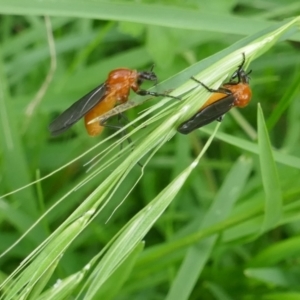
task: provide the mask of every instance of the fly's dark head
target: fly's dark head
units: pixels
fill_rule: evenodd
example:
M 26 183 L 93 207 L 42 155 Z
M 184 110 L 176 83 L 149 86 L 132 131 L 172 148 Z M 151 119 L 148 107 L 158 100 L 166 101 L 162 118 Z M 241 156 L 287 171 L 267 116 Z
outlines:
M 250 78 L 249 74 L 253 71 L 251 70 L 248 72 L 247 72 L 243 69 L 239 69 L 233 73 L 230 79 L 230 82 L 233 82 L 237 77 L 237 83 L 244 83 L 249 84 Z
M 246 72 L 243 68 L 245 63 L 246 57 L 245 59 L 245 55 L 243 52 L 243 60 L 241 64 L 241 65 L 238 66 L 238 68 L 232 75 L 229 82 L 233 82 L 236 78 L 237 79 L 237 83 L 244 83 L 248 84 L 250 79 L 250 78 L 249 74 L 253 71 L 251 70 L 248 72 Z
M 154 81 L 156 85 L 158 80 L 157 76 L 153 71 L 154 65 L 153 65 L 150 70 L 151 71 L 146 71 L 138 72 L 138 77 L 137 82 L 140 86 L 144 81 Z

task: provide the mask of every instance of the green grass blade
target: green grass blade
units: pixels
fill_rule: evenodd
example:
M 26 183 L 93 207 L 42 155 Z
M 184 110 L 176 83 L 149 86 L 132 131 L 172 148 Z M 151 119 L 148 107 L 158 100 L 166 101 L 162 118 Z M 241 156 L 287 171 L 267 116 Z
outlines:
M 290 287 L 295 286 L 297 278 L 297 276 L 290 276 L 293 274 L 289 274 L 283 270 L 279 268 L 258 268 L 256 269 L 249 269 L 245 270 L 245 275 L 253 279 L 270 284 L 273 284 L 282 287 Z
M 221 132 L 217 132 L 216 138 L 249 152 L 255 154 L 259 154 L 259 149 L 257 144 L 241 138 L 229 135 L 229 134 Z M 281 152 L 272 149 L 273 156 L 275 161 L 284 165 L 300 169 L 300 161 L 299 157 L 291 155 Z M 209 135 L 213 132 L 210 128 L 202 128 L 201 131 Z
M 40 300 L 59 300 L 68 299 L 81 282 L 84 277 L 84 275 L 87 270 L 83 270 L 82 272 L 79 272 L 72 275 L 62 280 L 58 279 L 54 286 L 47 290 L 42 294 L 38 297 L 35 299 Z
M 0 144 L 2 145 L 1 162 L 2 169 L 5 173 L 5 179 L 4 179 L 0 190 L 2 195 L 6 191 L 13 190 L 22 185 L 26 185 L 30 180 L 27 163 L 24 156 L 23 146 L 19 136 L 13 133 L 17 132 L 17 127 L 16 123 L 17 117 L 12 108 L 12 100 L 9 95 L 8 90 L 7 81 L 5 76 L 4 67 L 2 63 L 2 56 L 0 52 Z M 29 217 L 37 215 L 37 209 L 34 195 L 31 189 L 27 189 L 20 196 L 23 199 L 22 204 Z M 18 176 L 16 176 L 16 170 L 18 170 Z M 14 198 L 19 197 L 14 195 Z
M 252 162 L 242 157 L 233 165 L 213 203 L 208 211 L 205 215 L 203 220 L 199 222 L 199 229 L 203 229 L 226 219 L 230 213 L 235 203 L 242 192 L 252 168 Z M 166 299 L 168 300 L 179 299 L 189 299 L 190 294 L 198 278 L 211 254 L 211 252 L 217 239 L 218 235 L 214 235 L 199 242 L 195 246 L 190 247 L 179 270 Z
M 32 290 L 28 298 L 30 299 L 34 299 L 38 298 L 38 297 L 44 289 L 54 272 L 59 262 L 59 259 L 52 264 L 50 268 L 47 269 L 45 273 L 41 276 L 39 280 Z
M 287 292 L 283 293 L 275 293 L 267 294 L 262 298 L 265 300 L 283 300 L 281 299 L 290 300 L 298 300 L 300 297 L 300 293 L 294 292 Z
M 258 138 L 259 154 L 261 173 L 265 194 L 265 214 L 264 221 L 262 225 L 262 232 L 266 231 L 274 227 L 280 221 L 282 213 L 282 194 L 277 170 L 273 156 L 272 149 L 266 126 L 263 115 L 260 105 L 258 105 Z
M 214 135 L 212 135 L 201 152 L 193 163 L 174 179 L 165 189 L 131 220 L 129 222 L 124 228 L 121 233 L 105 255 L 91 276 L 93 280 L 92 281 L 86 295 L 86 299 L 93 299 L 98 290 L 111 275 L 114 270 L 119 267 L 122 262 L 136 246 L 146 234 L 161 215 L 170 204 L 180 189 L 191 172 L 197 165 L 200 159 L 203 155 L 212 141 Z
M 272 266 L 280 262 L 289 258 L 293 259 L 292 258 L 298 255 L 300 248 L 300 237 L 297 236 L 283 241 L 275 244 L 276 245 L 271 245 L 259 253 L 254 257 L 252 259 L 249 263 L 249 266 L 253 267 L 257 267 L 266 266 L 264 267 Z
M 94 298 L 97 299 L 108 299 L 106 300 L 114 299 L 117 295 L 122 286 L 128 278 L 140 253 L 143 249 L 145 244 L 144 242 L 140 242 L 117 269 L 108 279 L 100 289 L 96 293 Z
M 218 14 L 207 11 L 197 11 L 190 9 L 181 9 L 176 7 L 159 5 L 150 5 L 139 3 L 117 2 L 93 2 L 85 3 L 78 1 L 64 1 L 57 3 L 53 3 L 49 1 L 41 3 L 39 1 L 27 0 L 2 0 L 0 12 L 8 14 L 63 16 L 98 19 L 137 22 L 143 24 L 147 24 L 165 26 L 176 28 L 212 31 L 244 35 L 251 34 L 271 25 L 272 21 L 259 20 L 253 21 L 246 18 L 223 14 Z
M 290 85 L 287 89 L 286 92 L 280 101 L 276 106 L 271 116 L 268 118 L 267 123 L 268 130 L 270 131 L 278 121 L 281 117 L 285 111 L 290 106 L 291 102 L 295 100 L 295 99 L 298 95 L 300 90 L 300 73 L 296 74 L 295 74 L 294 78 Z

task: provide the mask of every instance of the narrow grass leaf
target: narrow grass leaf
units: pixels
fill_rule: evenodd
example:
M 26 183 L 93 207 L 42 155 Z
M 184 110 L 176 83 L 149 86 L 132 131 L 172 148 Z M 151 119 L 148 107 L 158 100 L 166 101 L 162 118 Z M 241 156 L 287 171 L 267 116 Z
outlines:
M 22 185 L 26 185 L 30 180 L 28 166 L 24 154 L 26 152 L 23 148 L 22 142 L 18 133 L 16 121 L 18 119 L 12 108 L 12 99 L 10 99 L 4 68 L 2 61 L 2 54 L 0 51 L 0 143 L 2 147 L 1 160 L 2 169 L 5 175 L 1 188 L 2 193 L 6 191 L 13 190 Z M 17 200 L 20 196 L 23 200 L 19 202 L 24 210 L 30 216 L 35 216 L 37 213 L 36 200 L 33 191 L 29 188 L 20 195 L 14 195 L 13 199 Z M 16 169 L 18 175 L 16 177 Z
M 231 169 L 225 180 L 212 205 L 204 217 L 204 219 L 199 221 L 199 228 L 203 229 L 208 227 L 227 218 L 243 190 L 246 183 L 252 167 L 252 161 L 243 157 L 240 157 Z M 176 277 L 173 282 L 170 290 L 167 296 L 167 300 L 179 299 L 183 300 L 188 299 L 192 290 L 210 255 L 216 241 L 218 235 L 214 235 L 197 243 L 189 249 L 179 270 Z
M 229 296 L 221 286 L 213 283 L 211 282 L 205 282 L 204 285 L 211 293 L 214 297 L 217 300 L 233 300 L 233 298 Z
M 11 279 L 5 286 L 8 290 L 7 294 L 5 299 L 13 299 L 17 294 L 20 297 L 27 297 L 33 290 L 37 283 L 52 265 L 54 263 L 61 259 L 62 254 L 81 230 L 90 217 L 90 213 L 88 213 L 74 221 L 71 225 L 55 239 L 52 240 L 52 243 L 49 243 L 45 248 L 26 269 L 16 277 L 12 283 Z M 26 286 L 26 289 L 23 288 Z
M 255 256 L 249 263 L 249 267 L 266 267 L 275 265 L 281 262 L 289 259 L 293 259 L 293 257 L 297 257 L 300 251 L 300 237 L 297 236 L 277 243 L 268 247 L 264 249 Z
M 2 0 L 0 11 L 3 14 L 41 15 L 56 16 L 63 16 L 109 20 L 125 21 L 164 26 L 187 29 L 210 31 L 244 35 L 247 34 L 252 34 L 274 23 L 273 22 L 264 20 L 255 20 L 255 22 L 248 18 L 239 17 L 223 13 L 219 14 L 213 13 L 209 11 L 197 11 L 187 8 L 183 9 L 177 7 L 149 4 L 123 2 L 106 2 L 102 1 L 96 2 L 90 1 L 86 2 L 66 0 L 61 2 L 54 2 L 48 1 L 42 3 L 36 0 Z
M 152 201 L 142 210 L 130 220 L 128 224 L 122 229 L 121 233 L 100 262 L 95 271 L 91 275 L 92 281 L 89 289 L 86 294 L 86 299 L 93 299 L 98 290 L 131 252 L 146 234 L 172 201 L 180 189 L 193 169 L 194 169 L 212 141 L 214 133 L 207 142 L 201 152 L 193 163 L 180 174 Z
M 275 227 L 279 223 L 282 213 L 282 195 L 279 178 L 277 170 L 273 156 L 272 149 L 266 125 L 264 121 L 263 113 L 259 104 L 258 107 L 258 138 L 259 156 L 261 172 L 262 179 L 265 195 L 265 213 L 264 220 L 262 226 L 262 233 L 270 229 Z
M 250 278 L 255 279 L 261 282 L 263 282 L 267 284 L 270 284 L 281 287 L 290 287 L 299 285 L 299 280 L 296 276 L 292 276 L 292 274 L 284 271 L 278 268 L 262 268 L 250 269 L 250 268 L 245 270 L 245 275 Z
M 276 106 L 271 115 L 268 119 L 267 122 L 267 126 L 269 131 L 273 128 L 287 108 L 289 107 L 291 102 L 297 99 L 294 98 L 299 95 L 300 87 L 300 73 L 296 73 L 291 83 L 287 88 L 286 92 L 285 93 L 278 104 Z
M 227 143 L 247 151 L 254 154 L 259 154 L 259 148 L 257 144 L 241 138 L 232 136 L 226 133 L 220 132 L 216 133 L 216 138 Z M 284 153 L 282 153 L 277 150 L 272 149 L 273 156 L 275 161 L 284 165 L 300 169 L 300 158 L 295 156 Z M 212 129 L 208 128 L 201 128 L 201 131 L 208 135 L 212 134 Z
M 105 300 L 115 299 L 115 298 L 129 276 L 134 266 L 139 255 L 143 249 L 145 244 L 144 242 L 140 242 L 133 250 L 125 259 L 117 269 L 108 279 L 98 291 L 95 295 L 94 299 L 107 299 Z
M 58 279 L 55 284 L 51 288 L 47 290 L 42 294 L 40 296 L 35 299 L 40 300 L 59 300 L 68 299 L 81 282 L 84 277 L 84 275 L 87 270 L 82 271 L 84 272 L 79 272 L 72 275 L 62 280 Z
M 267 294 L 263 295 L 263 300 L 283 300 L 281 299 L 288 300 L 299 300 L 300 298 L 300 293 L 294 292 L 288 292 L 284 293 L 285 292 L 281 293 L 277 293 Z
M 34 286 L 28 298 L 31 299 L 36 299 L 41 293 L 47 284 L 53 273 L 56 269 L 58 262 L 59 264 L 60 258 L 53 262 L 53 263 L 42 275 L 38 281 Z

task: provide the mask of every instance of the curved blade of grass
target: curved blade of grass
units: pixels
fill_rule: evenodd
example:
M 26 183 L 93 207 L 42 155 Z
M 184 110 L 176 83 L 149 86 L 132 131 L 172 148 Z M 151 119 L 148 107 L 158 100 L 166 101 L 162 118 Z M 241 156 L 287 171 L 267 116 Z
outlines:
M 242 157 L 233 165 L 222 186 L 207 213 L 205 214 L 204 219 L 199 221 L 199 229 L 204 229 L 224 220 L 228 217 L 235 203 L 238 199 L 243 190 L 252 169 L 252 161 L 243 157 Z M 211 254 L 213 248 L 218 237 L 218 235 L 213 235 L 203 240 L 190 247 L 172 284 L 171 288 L 166 298 L 168 300 L 179 299 L 183 300 L 188 299 L 190 294 L 193 289 L 196 282 L 205 265 Z
M 274 245 L 270 246 L 259 253 L 249 262 L 249 266 L 253 268 L 258 267 L 263 267 L 272 266 L 279 263 L 284 260 L 288 258 L 292 258 L 297 256 L 300 250 L 300 237 L 296 236 L 286 240 L 284 240 Z
M 41 277 L 37 283 L 32 290 L 29 296 L 30 299 L 36 299 L 41 293 L 47 284 L 52 275 L 56 269 L 57 266 L 60 260 L 61 259 L 57 259 L 51 266 L 51 267 L 46 270 L 46 271 Z
M 2 147 L 2 151 L 1 155 L 4 159 L 1 159 L 1 164 L 5 174 L 1 191 L 8 190 L 12 190 L 20 186 L 20 182 L 23 185 L 30 182 L 29 171 L 24 155 L 25 151 L 24 152 L 22 142 L 19 136 L 12 133 L 16 131 L 17 126 L 16 123 L 17 118 L 12 107 L 12 102 L 8 92 L 8 88 L 3 64 L 2 63 L 2 54 L 0 51 L 0 142 Z M 24 200 L 24 210 L 28 216 L 36 216 L 37 214 L 36 199 L 32 190 L 30 189 L 23 192 L 22 197 Z M 18 175 L 17 177 L 14 170 L 18 170 Z
M 141 242 L 137 244 L 137 245 L 116 270 L 98 291 L 95 295 L 94 299 L 107 299 L 105 300 L 115 299 L 115 297 L 129 276 L 139 255 L 143 249 L 145 244 L 145 242 Z
M 298 280 L 297 276 L 282 269 L 273 267 L 275 268 L 264 268 L 250 269 L 246 269 L 244 273 L 247 277 L 255 279 L 262 282 L 266 282 L 266 283 L 281 287 L 286 287 L 291 288 L 298 285 Z
M 49 289 L 42 294 L 38 297 L 35 299 L 40 300 L 53 300 L 68 299 L 70 296 L 80 283 L 84 277 L 84 275 L 87 270 L 85 269 L 81 272 L 79 272 L 72 275 L 63 280 L 57 280 L 53 287 Z
M 97 299 L 104 299 L 101 297 L 105 297 L 105 299 L 112 299 L 122 285 L 126 280 L 129 275 L 134 264 L 139 254 L 144 248 L 144 244 L 142 241 L 132 252 L 123 263 L 119 269 L 113 274 L 109 280 L 103 287 L 97 295 L 96 294 Z M 84 277 L 86 272 L 91 268 L 91 266 L 94 262 L 92 261 L 84 267 L 81 272 L 78 272 L 62 280 L 57 280 L 53 287 L 52 287 L 39 296 L 37 300 L 52 300 L 66 299 L 71 295 L 81 282 Z
M 244 35 L 253 33 L 265 27 L 269 26 L 274 22 L 261 20 L 255 20 L 255 22 L 248 18 L 239 17 L 223 13 L 219 14 L 213 13 L 209 11 L 196 11 L 193 9 L 185 9 L 169 6 L 137 3 L 121 2 L 103 2 L 105 1 L 95 2 L 89 1 L 88 4 L 80 1 L 68 0 L 56 3 L 49 1 L 41 3 L 42 2 L 31 0 L 2 0 L 0 12 L 4 14 L 40 15 L 57 16 L 67 16 L 98 19 L 137 22 L 143 24 L 148 24 L 172 27 L 176 28 L 211 31 Z
M 300 89 L 300 73 L 297 73 L 294 77 L 291 84 L 288 87 L 285 93 L 278 104 L 276 106 L 271 115 L 268 119 L 267 122 L 267 126 L 269 130 L 271 130 L 277 122 L 286 109 L 287 109 L 292 101 L 298 96 Z
M 239 206 L 238 209 L 232 217 L 233 219 L 241 215 L 244 215 L 251 211 L 254 212 L 256 211 L 258 213 L 251 213 L 251 218 L 245 217 L 243 221 L 238 224 L 236 222 L 235 226 L 227 230 L 224 233 L 222 237 L 223 241 L 228 243 L 239 239 L 248 240 L 246 241 L 252 240 L 256 238 L 257 232 L 261 232 L 261 224 L 263 223 L 265 211 L 264 202 L 264 195 L 262 195 L 256 200 L 258 200 L 256 204 L 245 205 L 241 210 Z M 297 201 L 284 205 L 284 213 L 281 219 L 279 224 L 274 223 L 274 229 L 279 225 L 281 226 L 293 222 L 298 222 L 300 219 L 299 206 L 300 208 L 300 202 L 298 199 Z
M 150 203 L 130 220 L 116 240 L 107 252 L 95 270 L 91 275 L 92 281 L 84 299 L 93 299 L 98 290 L 111 275 L 114 270 L 120 265 L 142 239 L 151 228 L 152 226 L 170 204 L 180 189 L 191 172 L 197 165 L 199 161 L 213 140 L 214 133 L 207 142 L 201 152 L 191 165 L 180 174 Z M 218 126 L 216 128 L 217 131 Z
M 258 136 L 259 156 L 261 171 L 262 180 L 265 193 L 265 213 L 264 220 L 262 226 L 262 233 L 274 227 L 280 221 L 282 213 L 282 194 L 277 170 L 273 156 L 272 149 L 266 126 L 264 119 L 262 110 L 260 105 L 258 105 Z
M 290 300 L 296 300 L 300 299 L 300 293 L 296 292 L 284 292 L 280 293 L 273 293 L 265 294 L 264 297 L 265 300 L 283 300 L 281 299 Z
M 141 268 L 147 268 L 147 265 L 151 265 L 158 261 L 167 257 L 174 251 L 177 251 L 186 247 L 194 244 L 199 241 L 211 236 L 221 231 L 225 232 L 222 236 L 222 241 L 231 242 L 242 237 L 250 235 L 252 236 L 260 230 L 264 212 L 263 202 L 263 198 L 257 200 L 262 203 L 251 207 L 249 207 L 236 213 L 226 219 L 211 226 L 192 233 L 182 238 L 181 238 L 155 246 L 145 250 L 142 254 L 138 262 L 138 266 Z M 297 222 L 300 218 L 299 209 L 300 205 L 300 201 L 295 201 L 297 202 L 285 206 L 285 214 L 280 223 L 282 225 L 292 222 Z M 237 229 L 237 234 L 233 237 L 227 237 L 227 232 L 231 230 Z M 250 223 L 251 231 L 244 227 L 245 223 Z M 240 227 L 239 229 L 235 227 Z
M 233 298 L 228 295 L 223 287 L 217 284 L 215 284 L 211 282 L 205 282 L 204 287 L 209 290 L 212 295 L 213 295 L 216 300 L 234 300 Z
M 140 157 L 135 159 L 131 157 L 136 152 L 140 155 L 151 149 L 165 139 L 169 139 L 176 132 L 170 129 L 176 120 L 174 117 L 159 127 L 151 134 L 147 138 L 145 142 L 138 145 L 138 146 L 108 178 L 102 183 L 50 237 L 47 241 L 41 245 L 39 251 L 41 251 L 35 259 L 11 286 L 11 290 L 6 297 L 13 297 L 22 290 L 24 285 L 27 285 L 26 293 L 29 293 L 39 279 L 47 269 L 46 265 L 51 266 L 51 262 L 61 255 L 79 233 L 86 227 L 88 222 L 98 206 L 103 202 L 106 204 L 112 196 L 124 178 L 128 173 L 136 164 Z M 12 275 L 6 280 L 4 284 L 7 285 L 14 275 L 30 261 L 37 255 L 37 251 L 34 251 Z M 63 237 L 63 242 L 58 241 Z M 169 135 L 165 136 L 168 131 Z M 83 222 L 78 222 L 83 219 Z M 46 247 L 44 248 L 41 252 L 42 247 Z
M 9 276 L 7 283 L 5 285 L 7 292 L 5 295 L 5 299 L 14 299 L 18 295 L 20 298 L 29 296 L 36 286 L 39 280 L 46 274 L 53 264 L 54 262 L 58 262 L 62 256 L 62 255 L 71 242 L 70 237 L 76 237 L 78 232 L 82 231 L 82 226 L 89 220 L 90 216 L 93 212 L 89 212 L 79 218 L 70 224 L 59 236 L 52 239 L 51 243 L 49 243 L 30 265 L 12 281 L 11 281 Z M 24 286 L 27 288 L 24 291 Z
M 254 154 L 259 154 L 259 149 L 257 144 L 244 139 L 232 136 L 226 133 L 220 132 L 216 133 L 216 138 L 230 144 Z M 294 156 L 271 149 L 274 157 L 274 160 L 279 163 L 299 169 L 300 169 L 300 160 L 298 157 Z M 206 134 L 210 135 L 213 131 L 209 128 L 207 127 L 205 128 L 201 128 L 200 130 Z

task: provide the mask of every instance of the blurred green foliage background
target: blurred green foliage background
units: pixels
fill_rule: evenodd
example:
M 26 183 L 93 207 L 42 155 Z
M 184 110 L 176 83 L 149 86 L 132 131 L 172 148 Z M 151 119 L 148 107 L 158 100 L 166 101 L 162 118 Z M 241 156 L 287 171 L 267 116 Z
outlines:
M 121 67 L 148 70 L 153 63 L 160 82 L 176 74 L 192 64 L 228 47 L 242 38 L 281 20 L 300 14 L 300 4 L 296 1 L 217 1 L 155 1 L 97 2 L 81 2 L 54 4 L 26 0 L 11 2 L 7 0 L 1 4 L 0 33 L 0 115 L 1 119 L 0 156 L 0 195 L 6 194 L 52 172 L 90 148 L 112 132 L 108 129 L 98 138 L 89 138 L 81 121 L 61 136 L 53 138 L 46 129 L 51 120 L 83 95 L 105 80 L 109 71 Z M 195 241 L 187 239 L 199 230 L 198 222 L 204 218 L 209 208 L 225 184 L 232 168 L 242 154 L 252 165 L 231 217 L 251 211 L 265 201 L 258 156 L 216 138 L 172 203 L 145 238 L 145 251 L 136 258 L 134 265 L 128 274 L 124 271 L 124 282 L 111 296 L 108 292 L 103 299 L 300 299 L 299 279 L 300 225 L 298 212 L 300 189 L 299 169 L 277 163 L 281 191 L 285 206 L 290 205 L 279 226 L 267 232 L 260 232 L 261 212 L 236 224 L 224 223 L 215 233 L 220 233 L 208 261 L 194 282 L 193 267 L 185 275 L 185 280 L 175 280 L 181 265 Z M 299 158 L 300 139 L 300 39 L 280 43 L 251 63 L 251 85 L 253 92 L 252 102 L 244 109 L 226 115 L 219 131 L 247 140 L 255 139 L 257 106 L 260 101 L 266 119 L 272 146 L 281 152 Z M 112 200 L 105 209 L 74 242 L 63 257 L 46 288 L 51 287 L 58 278 L 64 278 L 82 269 L 126 223 L 130 218 L 147 204 L 173 179 L 192 162 L 207 140 L 207 133 L 198 130 L 187 136 L 178 134 L 158 151 L 146 167 L 143 177 L 109 222 L 105 223 L 114 209 L 134 184 L 140 174 L 140 167 L 136 166 L 117 191 Z M 0 253 L 10 246 L 37 218 L 86 177 L 87 162 L 99 152 L 98 148 L 37 185 L 0 199 Z M 47 216 L 14 248 L 0 260 L 1 275 L 3 279 L 13 271 L 27 255 L 67 218 L 74 209 L 114 170 L 109 169 L 95 177 L 81 188 L 72 193 Z M 144 108 L 153 105 L 151 101 L 126 112 L 129 119 L 133 121 Z M 199 21 L 183 22 L 179 17 L 199 14 Z M 182 246 L 166 251 L 168 243 L 177 240 L 183 240 Z M 29 109 L 42 86 L 42 93 L 33 111 Z M 151 258 L 151 251 L 159 245 L 158 258 Z M 250 130 L 246 132 L 236 120 L 241 118 Z M 112 5 L 113 11 L 100 11 L 101 5 Z M 48 50 L 53 35 L 55 53 Z M 176 290 L 184 293 L 176 298 Z M 47 75 L 50 80 L 43 86 Z M 113 283 L 109 290 L 114 290 Z

